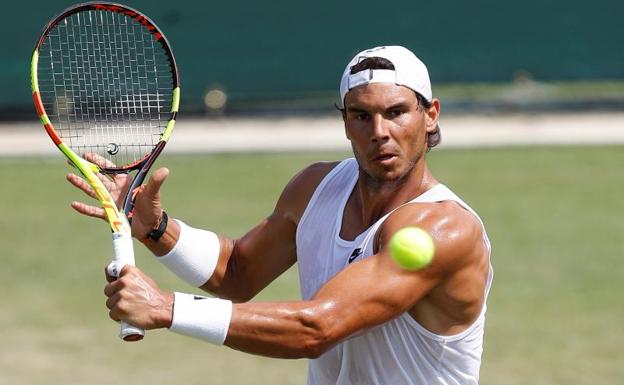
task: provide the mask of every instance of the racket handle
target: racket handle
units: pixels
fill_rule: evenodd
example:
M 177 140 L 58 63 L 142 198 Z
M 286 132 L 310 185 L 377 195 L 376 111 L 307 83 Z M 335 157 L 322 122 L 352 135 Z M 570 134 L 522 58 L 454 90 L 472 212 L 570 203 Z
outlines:
M 109 275 L 116 277 L 119 277 L 121 271 L 125 265 L 135 265 L 135 261 L 131 233 L 113 233 L 113 241 L 114 259 L 107 268 Z M 119 337 L 123 340 L 128 342 L 142 340 L 146 332 L 142 329 L 129 324 L 125 321 L 121 321 Z

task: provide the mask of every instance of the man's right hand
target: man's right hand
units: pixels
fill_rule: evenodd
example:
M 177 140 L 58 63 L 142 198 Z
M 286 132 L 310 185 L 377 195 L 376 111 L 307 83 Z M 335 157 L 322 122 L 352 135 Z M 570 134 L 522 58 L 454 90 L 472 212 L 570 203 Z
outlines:
M 135 194 L 135 204 L 132 216 L 132 235 L 139 240 L 143 240 L 151 230 L 157 227 L 162 217 L 162 210 L 160 194 L 160 188 L 169 174 L 169 169 L 161 168 L 152 173 L 146 184 L 139 187 Z M 117 174 L 109 176 L 100 173 L 98 176 L 115 201 L 118 207 L 121 207 L 132 178 L 127 174 Z M 106 215 L 103 208 L 74 200 L 71 204 L 73 209 L 84 215 L 106 220 Z M 73 185 L 90 197 L 96 199 L 95 193 L 89 184 L 81 177 L 70 172 L 66 178 Z M 109 161 L 95 154 L 85 154 L 85 159 L 101 167 L 109 165 Z

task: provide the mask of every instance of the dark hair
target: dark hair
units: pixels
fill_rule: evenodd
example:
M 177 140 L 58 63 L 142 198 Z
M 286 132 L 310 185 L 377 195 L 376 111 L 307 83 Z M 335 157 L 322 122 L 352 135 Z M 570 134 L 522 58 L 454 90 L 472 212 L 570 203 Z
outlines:
M 395 67 L 393 63 L 387 59 L 380 57 L 368 57 L 351 67 L 350 73 L 353 74 L 366 70 L 374 70 L 378 69 L 395 70 Z M 428 150 L 429 150 L 437 145 L 441 142 L 441 134 L 439 125 L 437 125 L 434 131 L 427 134 L 427 140 Z M 414 91 L 419 103 L 423 108 L 428 109 L 432 107 L 432 103 L 419 93 Z M 344 112 L 344 109 L 338 108 L 340 111 Z
M 374 70 L 378 69 L 387 70 L 395 70 L 395 67 L 392 62 L 387 59 L 380 57 L 368 57 L 356 64 L 351 67 L 350 72 L 351 74 L 355 74 L 364 70 Z

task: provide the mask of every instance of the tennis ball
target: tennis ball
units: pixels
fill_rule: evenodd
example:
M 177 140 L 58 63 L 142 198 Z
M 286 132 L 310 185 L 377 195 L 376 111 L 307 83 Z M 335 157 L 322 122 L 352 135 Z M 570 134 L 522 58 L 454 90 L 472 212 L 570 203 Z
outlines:
M 423 229 L 416 227 L 405 227 L 396 232 L 392 237 L 390 241 L 390 249 L 391 255 L 395 262 L 403 268 L 410 270 L 416 270 L 427 266 L 432 260 L 435 250 L 434 242 L 429 234 Z

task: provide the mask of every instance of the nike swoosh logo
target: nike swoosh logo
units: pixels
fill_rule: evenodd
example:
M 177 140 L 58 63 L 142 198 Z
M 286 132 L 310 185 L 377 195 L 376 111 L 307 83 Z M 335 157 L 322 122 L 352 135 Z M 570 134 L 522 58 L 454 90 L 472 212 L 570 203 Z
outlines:
M 356 258 L 362 254 L 361 248 L 355 248 L 350 257 L 348 258 L 348 262 L 349 264 L 353 262 Z

